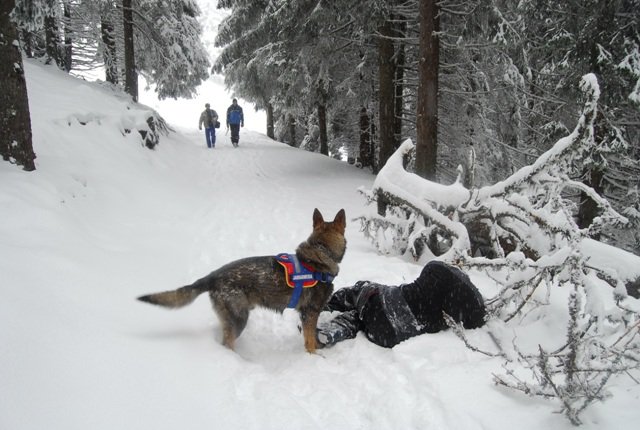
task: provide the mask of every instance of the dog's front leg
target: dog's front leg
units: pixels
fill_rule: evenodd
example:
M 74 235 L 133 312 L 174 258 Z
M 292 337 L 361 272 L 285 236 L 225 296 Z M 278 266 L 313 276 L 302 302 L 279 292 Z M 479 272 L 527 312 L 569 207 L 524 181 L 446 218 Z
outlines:
M 315 311 L 307 310 L 301 310 L 300 314 L 302 323 L 304 340 L 305 346 L 306 351 L 310 353 L 315 353 L 317 348 L 316 329 L 319 316 L 319 312 Z

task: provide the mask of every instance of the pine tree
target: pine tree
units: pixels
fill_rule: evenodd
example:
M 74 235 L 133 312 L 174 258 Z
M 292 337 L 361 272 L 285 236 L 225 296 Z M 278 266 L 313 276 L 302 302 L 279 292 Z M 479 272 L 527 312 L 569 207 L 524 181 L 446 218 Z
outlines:
M 544 151 L 557 135 L 573 127 L 572 114 L 579 99 L 575 82 L 582 73 L 594 72 L 601 83 L 602 96 L 592 149 L 584 153 L 585 161 L 584 170 L 571 172 L 572 176 L 583 181 L 598 192 L 607 196 L 617 210 L 629 216 L 636 232 L 640 226 L 639 162 L 640 110 L 639 84 L 640 80 L 640 45 L 638 8 L 640 4 L 639 0 L 611 1 L 575 1 L 559 3 L 551 1 L 523 2 L 516 5 L 509 2 L 499 5 L 503 14 L 504 32 L 499 35 L 513 64 L 514 76 L 519 83 L 514 92 L 520 99 L 523 126 L 542 133 L 541 145 L 533 149 L 538 152 Z M 639 233 L 630 234 L 609 228 L 603 231 L 601 239 L 615 241 L 639 253 Z M 579 199 L 578 221 L 582 228 L 589 227 L 599 212 L 592 199 L 583 194 Z
M 125 92 L 129 94 L 135 102 L 138 100 L 138 71 L 136 67 L 136 62 L 134 38 L 133 0 L 122 0 L 122 14 L 124 45 L 124 71 L 125 79 L 124 86 Z
M 200 10 L 195 0 L 168 0 L 160 2 L 152 0 L 20 0 L 18 17 L 20 25 L 27 33 L 34 36 L 36 49 L 38 51 L 40 33 L 46 34 L 47 43 L 42 43 L 42 50 L 49 52 L 49 57 L 58 56 L 57 63 L 66 70 L 72 68 L 81 72 L 103 68 L 108 82 L 115 84 L 122 83 L 126 92 L 136 99 L 138 92 L 138 75 L 142 74 L 150 84 L 154 84 L 160 98 L 192 97 L 197 87 L 208 77 L 209 59 L 200 39 L 202 31 L 198 19 Z
M 288 130 L 290 143 L 296 127 L 292 124 L 303 124 L 307 135 L 305 142 L 318 139 L 317 146 L 322 153 L 334 146 L 330 141 L 340 142 L 344 131 L 344 122 L 351 122 L 351 134 L 358 126 L 360 108 L 372 97 L 360 96 L 362 88 L 371 93 L 372 81 L 362 81 L 363 76 L 369 77 L 364 70 L 373 57 L 363 54 L 370 47 L 364 46 L 361 26 L 351 13 L 362 6 L 349 3 L 310 1 L 281 1 L 262 2 L 229 1 L 221 2 L 220 6 L 232 8 L 231 13 L 221 26 L 216 43 L 224 48 L 214 67 L 217 72 L 224 71 L 227 84 L 239 95 L 255 103 L 260 109 L 269 106 L 274 109 L 275 130 Z M 337 94 L 348 95 L 338 100 Z M 349 103 L 352 109 L 344 109 Z
M 116 85 L 119 83 L 118 63 L 116 35 L 115 29 L 114 14 L 115 8 L 110 2 L 100 9 L 99 17 L 100 25 L 102 56 L 105 72 L 105 80 L 110 83 Z
M 419 70 L 417 125 L 416 158 L 416 174 L 431 180 L 436 180 L 436 167 L 438 140 L 438 95 L 439 91 L 438 76 L 440 64 L 439 28 L 439 8 L 436 0 L 420 0 L 420 21 Z
M 16 3 L 12 1 L 3 1 L 0 5 L 0 58 L 4 58 L 0 63 L 0 128 L 2 132 L 0 136 L 0 152 L 4 160 L 23 166 L 24 170 L 30 171 L 35 170 L 35 155 L 32 145 L 31 125 L 27 91 L 22 60 L 22 54 L 18 38 L 18 27 L 10 16 Z
M 574 126 L 576 108 L 581 102 L 576 82 L 584 73 L 594 72 L 602 82 L 601 114 L 593 150 L 583 155 L 589 159 L 585 171 L 570 173 L 575 179 L 584 178 L 591 187 L 607 195 L 620 211 L 640 225 L 639 140 L 640 71 L 637 0 L 573 0 L 559 3 L 551 0 L 476 0 L 469 2 L 368 0 L 363 3 L 279 0 L 252 3 L 246 0 L 224 0 L 220 4 L 233 10 L 220 31 L 218 44 L 224 48 L 215 70 L 225 72 L 227 83 L 250 100 L 273 109 L 277 130 L 290 130 L 289 135 L 306 131 L 308 148 L 324 147 L 322 126 L 326 117 L 328 148 L 350 140 L 363 141 L 362 155 L 374 153 L 373 172 L 398 145 L 399 137 L 415 139 L 420 149 L 428 134 L 430 151 L 417 151 L 415 171 L 421 172 L 426 159 L 441 183 L 455 180 L 461 160 L 476 160 L 465 167 L 464 176 L 468 187 L 499 181 L 531 161 Z M 437 6 L 432 23 L 441 25 L 436 33 L 440 60 L 421 61 L 419 4 Z M 592 200 L 583 195 L 579 216 L 585 228 L 597 214 Z M 434 88 L 421 88 L 427 74 L 420 66 L 438 67 L 427 72 Z M 625 238 L 614 232 L 605 233 L 611 241 Z M 430 121 L 424 119 L 428 106 Z
M 185 97 L 190 98 L 194 96 L 197 87 L 210 76 L 208 72 L 210 65 L 207 53 L 201 41 L 202 29 L 197 19 L 200 14 L 200 10 L 195 0 L 168 0 L 161 2 L 150 0 L 139 0 L 134 20 L 136 36 L 136 68 L 150 83 L 155 84 L 159 99 Z
M 70 64 L 71 59 L 67 59 L 68 48 L 64 45 L 62 33 L 68 31 L 63 16 L 65 12 L 63 7 L 67 4 L 57 0 L 15 0 L 14 16 L 20 32 L 27 43 L 25 49 L 28 55 L 33 55 L 39 58 L 44 58 L 47 64 L 52 63 L 56 64 L 60 69 L 68 71 L 67 60 Z
M 378 88 L 379 110 L 378 109 L 379 120 L 378 124 L 379 130 L 379 166 L 382 167 L 392 155 L 395 149 L 395 135 L 394 131 L 395 119 L 395 90 L 394 83 L 396 72 L 394 57 L 395 52 L 393 40 L 393 25 L 389 17 L 382 23 L 378 29 L 379 37 L 377 38 L 378 52 Z

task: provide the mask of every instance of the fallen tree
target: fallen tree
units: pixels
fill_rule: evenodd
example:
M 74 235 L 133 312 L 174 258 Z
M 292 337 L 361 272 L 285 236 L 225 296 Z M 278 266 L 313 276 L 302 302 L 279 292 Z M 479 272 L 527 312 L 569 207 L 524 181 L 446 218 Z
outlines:
M 581 84 L 586 99 L 581 117 L 572 133 L 559 141 L 532 164 L 519 170 L 502 182 L 476 189 L 467 189 L 458 181 L 451 185 L 442 185 L 421 178 L 404 169 L 415 149 L 411 141 L 404 142 L 379 173 L 371 190 L 360 190 L 370 203 L 377 203 L 377 212 L 360 218 L 362 230 L 381 252 L 408 255 L 417 260 L 438 259 L 486 274 L 499 285 L 498 293 L 486 301 L 492 318 L 504 324 L 519 324 L 527 314 L 549 303 L 549 290 L 556 287 L 571 291 L 565 298 L 567 312 L 565 342 L 561 345 L 544 346 L 545 340 L 541 340 L 535 349 L 520 347 L 514 338 L 510 354 L 504 350 L 504 340 L 494 337 L 501 349 L 496 354 L 506 358 L 507 375 L 495 376 L 495 383 L 533 395 L 558 399 L 567 418 L 574 424 L 580 424 L 579 415 L 587 406 L 606 397 L 606 384 L 613 375 L 626 374 L 640 368 L 640 304 L 628 294 L 637 296 L 640 273 L 596 263 L 586 251 L 591 236 L 596 236 L 604 226 L 626 227 L 630 221 L 613 209 L 608 201 L 582 182 L 572 179 L 596 146 L 594 126 L 600 89 L 594 75 L 585 75 Z M 579 228 L 574 218 L 577 208 L 571 195 L 585 193 L 598 205 L 601 214 L 586 228 Z M 511 367 L 530 370 L 531 379 L 525 380 Z

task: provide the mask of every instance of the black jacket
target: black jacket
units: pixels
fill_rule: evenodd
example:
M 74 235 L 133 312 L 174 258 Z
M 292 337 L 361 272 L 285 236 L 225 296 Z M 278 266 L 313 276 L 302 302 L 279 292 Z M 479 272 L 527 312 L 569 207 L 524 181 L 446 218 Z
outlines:
M 466 274 L 454 267 L 441 262 L 434 261 L 427 264 L 417 279 L 411 283 L 398 286 L 389 286 L 366 281 L 359 281 L 353 286 L 340 289 L 335 292 L 327 304 L 327 310 L 345 312 L 357 310 L 358 326 L 372 342 L 385 347 L 391 347 L 404 340 L 420 334 L 437 332 L 448 327 L 443 316 L 443 311 L 466 328 L 476 328 L 484 325 L 486 312 L 483 298 Z

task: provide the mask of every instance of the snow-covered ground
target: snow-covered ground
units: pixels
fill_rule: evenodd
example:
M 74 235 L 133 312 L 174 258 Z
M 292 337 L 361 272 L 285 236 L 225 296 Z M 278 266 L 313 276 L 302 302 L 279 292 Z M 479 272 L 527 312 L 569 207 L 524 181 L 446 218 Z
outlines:
M 314 355 L 305 353 L 294 310 L 281 315 L 262 310 L 254 311 L 234 353 L 221 346 L 219 324 L 205 295 L 189 307 L 172 312 L 135 301 L 138 295 L 182 286 L 235 258 L 291 251 L 309 235 L 316 206 L 329 219 L 341 208 L 346 209 L 348 249 L 335 285 L 341 288 L 363 278 L 391 284 L 411 281 L 422 266 L 406 259 L 378 255 L 351 219 L 371 210 L 355 190 L 371 187 L 374 177 L 349 165 L 271 141 L 261 134 L 243 129 L 239 148 L 233 148 L 222 129 L 215 150 L 208 150 L 195 125 L 163 139 L 154 152 L 140 145 L 137 133 L 123 135 L 121 130 L 138 118 L 135 107 L 109 91 L 34 62 L 26 62 L 37 169 L 29 174 L 5 162 L 0 163 L 0 276 L 3 294 L 0 303 L 0 430 L 227 429 L 457 429 L 527 430 L 574 428 L 558 411 L 560 405 L 495 387 L 491 373 L 502 373 L 502 361 L 469 351 L 451 331 L 414 338 L 391 349 L 382 349 L 360 336 Z M 640 421 L 640 387 L 629 378 L 617 378 L 611 382 L 612 398 L 589 409 L 582 415 L 585 429 L 633 429 Z M 562 334 L 565 326 L 563 307 L 551 305 L 542 313 L 527 316 L 521 332 L 532 344 Z M 492 321 L 489 327 L 466 332 L 471 340 L 485 349 L 493 348 L 488 329 L 509 338 L 508 328 Z M 482 293 L 490 296 L 497 288 L 482 275 L 470 273 Z

